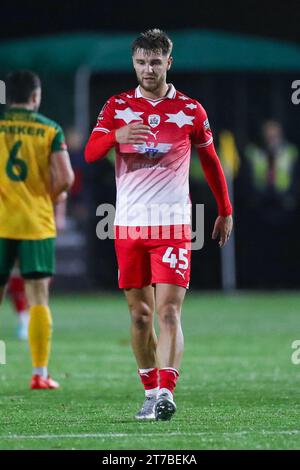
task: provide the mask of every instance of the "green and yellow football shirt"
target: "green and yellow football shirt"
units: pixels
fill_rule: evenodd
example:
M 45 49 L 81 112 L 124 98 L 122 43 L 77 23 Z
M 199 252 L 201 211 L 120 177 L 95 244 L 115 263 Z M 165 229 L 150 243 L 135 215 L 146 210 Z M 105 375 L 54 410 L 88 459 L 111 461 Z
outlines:
M 11 108 L 0 117 L 0 238 L 6 238 L 24 240 L 38 240 L 55 237 L 56 233 L 53 205 L 50 195 L 50 156 L 52 152 L 66 149 L 63 131 L 56 123 L 38 113 L 20 108 Z

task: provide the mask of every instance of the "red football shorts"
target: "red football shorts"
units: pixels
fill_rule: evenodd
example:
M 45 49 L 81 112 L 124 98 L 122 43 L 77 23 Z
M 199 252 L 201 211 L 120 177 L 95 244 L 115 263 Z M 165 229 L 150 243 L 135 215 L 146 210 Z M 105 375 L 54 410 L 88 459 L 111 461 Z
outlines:
M 115 247 L 119 271 L 119 287 L 123 289 L 132 288 L 140 288 L 158 283 L 164 283 L 178 285 L 187 288 L 189 287 L 190 273 L 191 243 L 191 230 L 189 225 L 175 225 L 173 226 L 139 227 L 129 227 L 115 226 Z

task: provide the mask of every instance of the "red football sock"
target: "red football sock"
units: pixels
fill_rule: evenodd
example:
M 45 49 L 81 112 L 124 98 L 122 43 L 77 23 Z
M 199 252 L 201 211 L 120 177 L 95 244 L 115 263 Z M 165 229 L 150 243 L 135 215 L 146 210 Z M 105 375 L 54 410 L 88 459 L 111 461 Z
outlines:
M 176 384 L 177 381 L 179 377 L 179 373 L 176 369 L 172 368 L 164 368 L 159 370 L 160 384 L 160 389 L 165 388 L 167 389 L 173 394 Z
M 157 388 L 158 388 L 158 369 L 156 368 L 153 368 L 149 369 L 139 369 L 138 371 L 140 378 L 145 390 L 151 390 Z
M 12 276 L 10 279 L 8 289 L 11 296 L 12 301 L 14 305 L 16 312 L 19 313 L 26 311 L 28 309 L 28 305 L 25 293 L 24 281 L 22 277 L 18 276 Z

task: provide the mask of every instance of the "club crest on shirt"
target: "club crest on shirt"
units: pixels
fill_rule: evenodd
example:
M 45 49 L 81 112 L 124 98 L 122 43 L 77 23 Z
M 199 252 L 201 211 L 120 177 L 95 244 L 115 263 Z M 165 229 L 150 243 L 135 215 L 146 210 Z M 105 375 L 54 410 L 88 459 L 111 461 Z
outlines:
M 160 116 L 156 114 L 151 114 L 153 115 L 149 115 L 148 120 L 149 125 L 153 128 L 158 126 L 160 123 Z

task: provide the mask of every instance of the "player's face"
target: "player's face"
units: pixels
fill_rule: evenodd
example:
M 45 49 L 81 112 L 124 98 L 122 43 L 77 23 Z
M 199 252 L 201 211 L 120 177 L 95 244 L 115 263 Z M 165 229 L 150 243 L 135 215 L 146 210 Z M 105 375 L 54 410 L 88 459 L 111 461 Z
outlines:
M 166 79 L 167 71 L 171 68 L 172 58 L 162 54 L 161 52 L 146 51 L 142 49 L 138 49 L 134 54 L 133 59 L 133 64 L 137 77 L 138 82 L 141 87 L 147 91 L 152 92 L 159 89 L 166 83 Z

